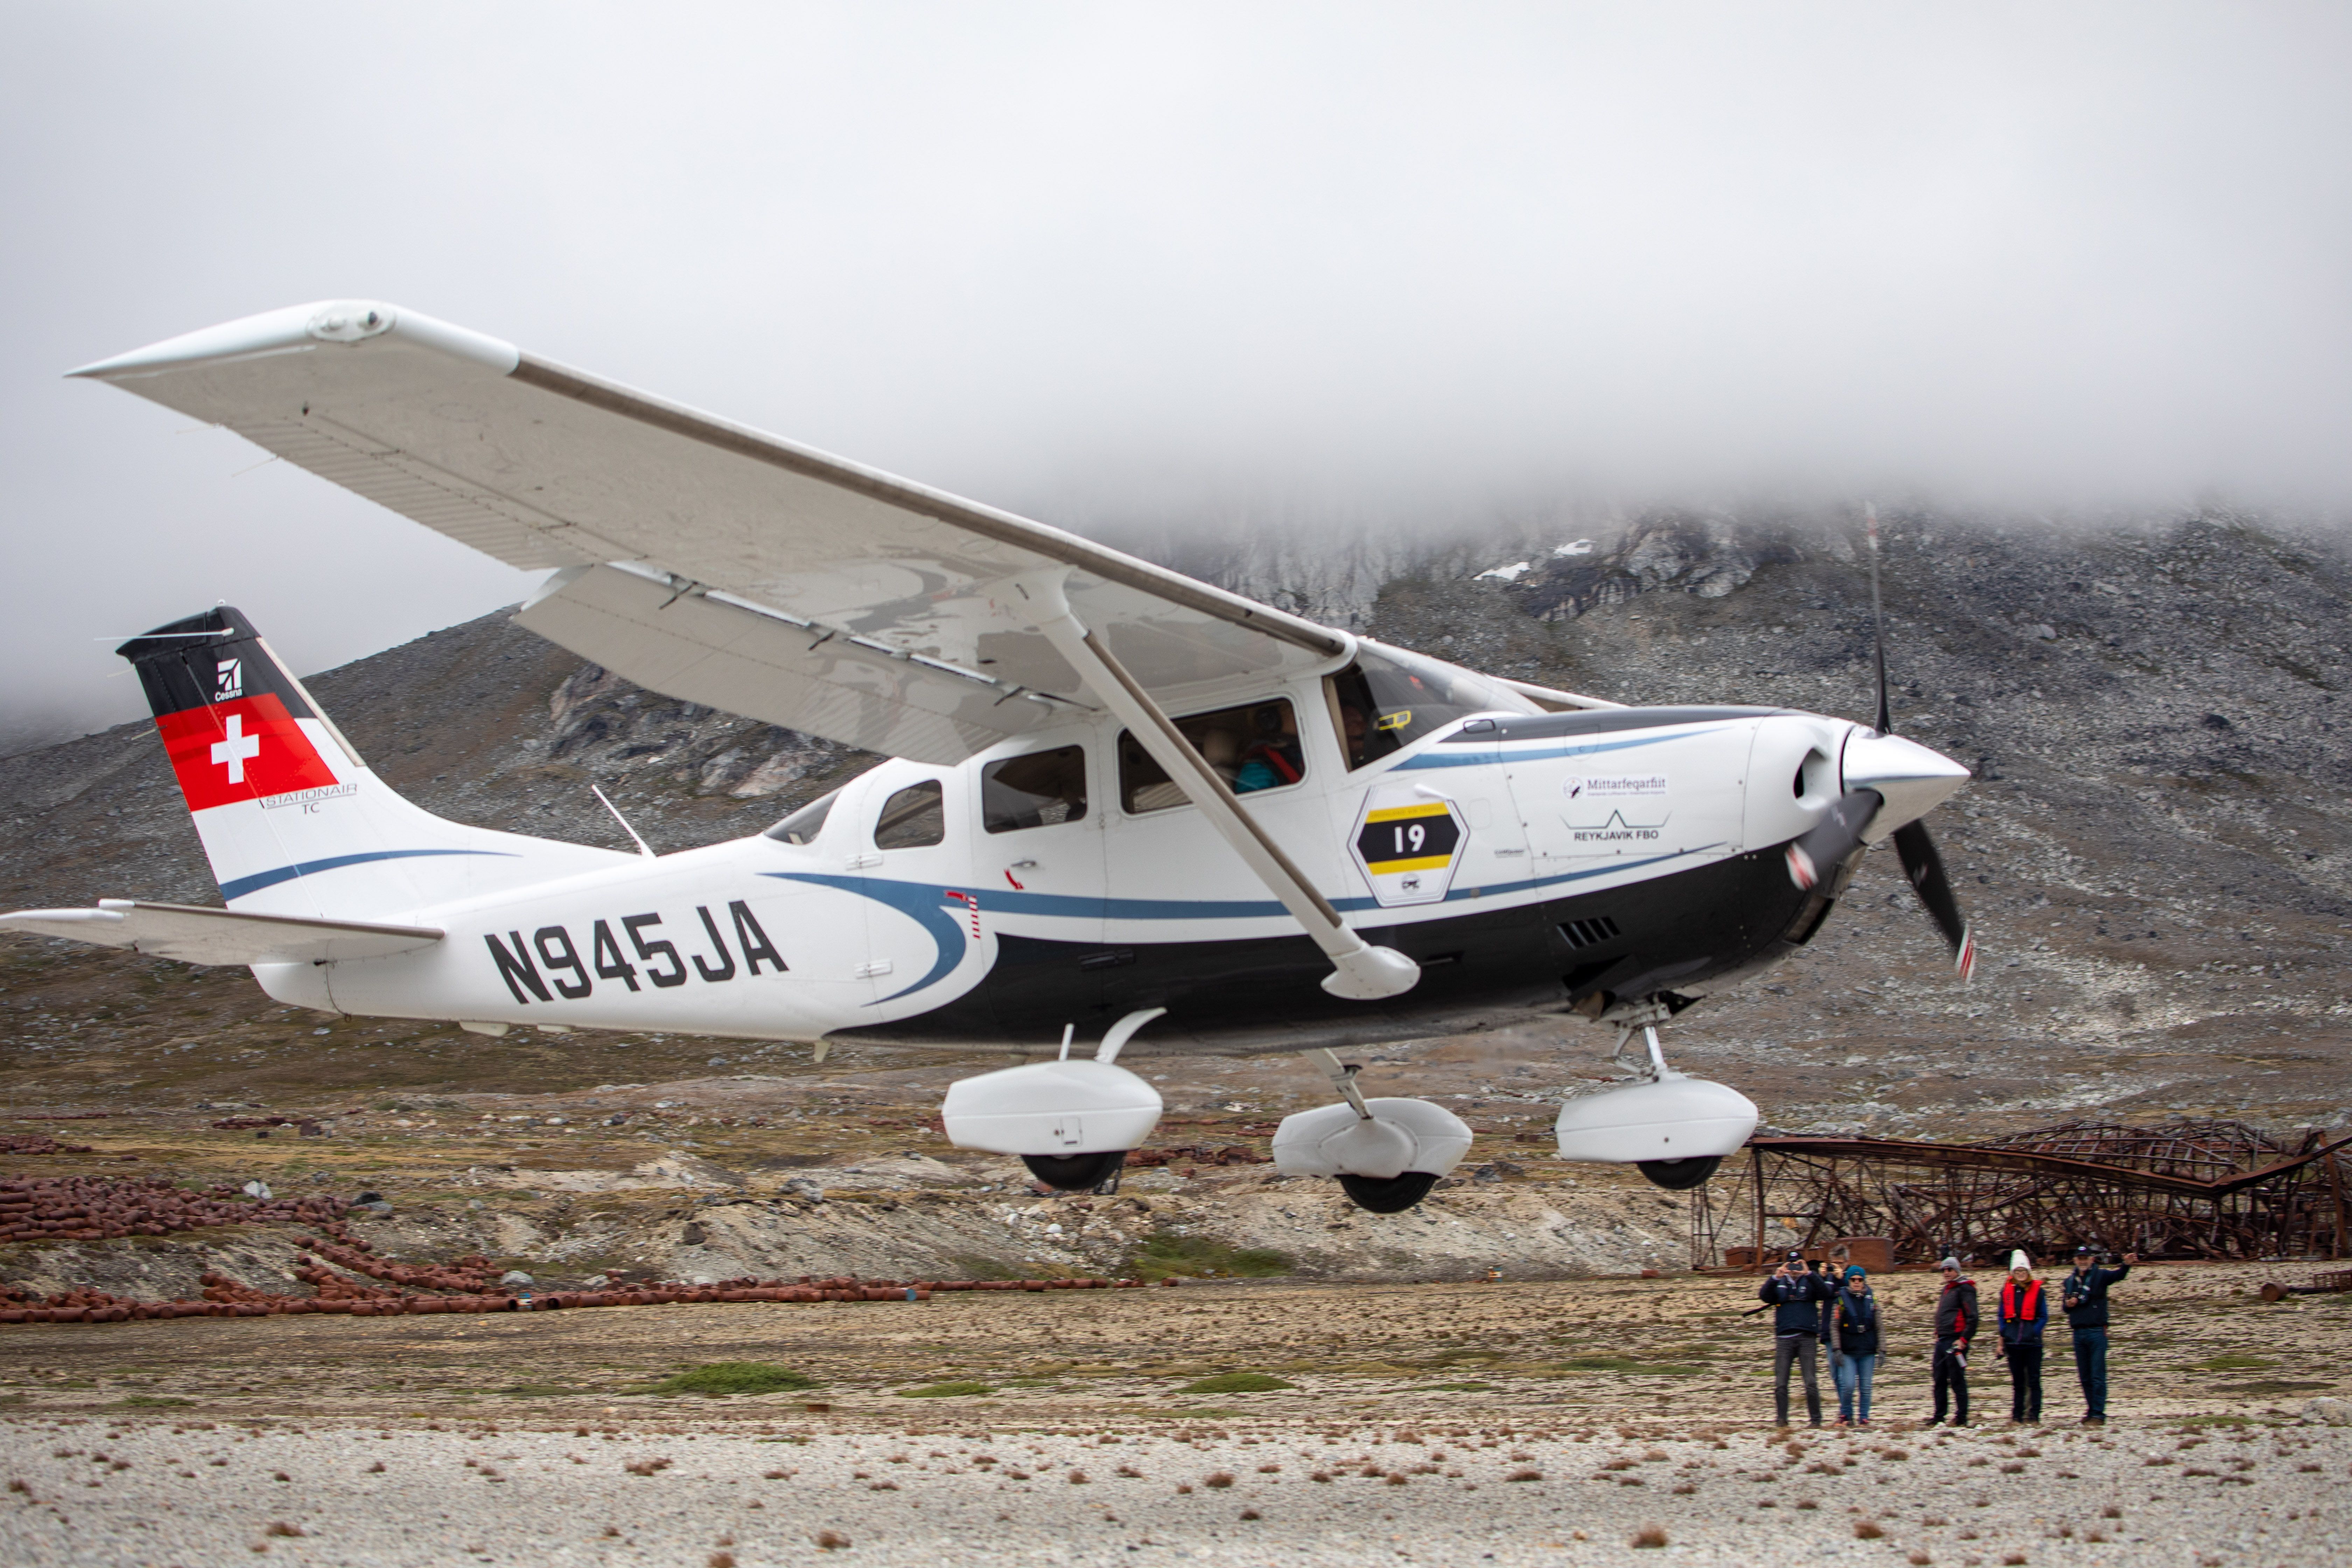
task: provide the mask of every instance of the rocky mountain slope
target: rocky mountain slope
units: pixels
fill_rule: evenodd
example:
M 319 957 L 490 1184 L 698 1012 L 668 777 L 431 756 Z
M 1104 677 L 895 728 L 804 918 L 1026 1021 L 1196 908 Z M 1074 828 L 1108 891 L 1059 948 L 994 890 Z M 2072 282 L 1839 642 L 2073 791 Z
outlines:
M 1952 1136 L 2090 1114 L 2239 1113 L 2275 1125 L 2352 1120 L 2352 984 L 2345 966 L 2352 760 L 2342 733 L 2352 563 L 2335 539 L 2217 511 L 2089 528 L 1927 514 L 1889 516 L 1884 561 L 1898 727 L 1979 770 L 1935 825 L 1986 952 L 1977 984 L 1958 986 L 1886 854 L 1874 854 L 1820 942 L 1765 984 L 1694 1012 L 1672 1031 L 1678 1061 L 1742 1085 L 1780 1125 Z M 1586 530 L 1513 527 L 1354 546 L 1271 537 L 1215 563 L 1233 585 L 1464 664 L 1629 701 L 1729 700 L 1868 712 L 1869 595 L 1853 518 L 1654 512 Z M 524 831 L 624 844 L 587 786 L 600 782 L 657 849 L 752 832 L 869 762 L 845 748 L 638 691 L 491 616 L 316 677 L 313 690 L 388 780 L 436 812 Z M 0 952 L 0 1086 L 19 1102 L 105 1104 L 419 1088 L 562 1089 L 747 1055 L 707 1041 L 515 1038 L 488 1056 L 443 1030 L 299 1018 L 259 999 L 246 978 L 11 938 Z M 150 727 L 142 722 L 0 761 L 0 905 L 26 908 L 126 894 L 210 903 L 217 897 Z M 1535 1110 L 1603 1075 L 1607 1035 L 1570 1021 L 1455 1052 L 1387 1051 L 1373 1070 L 1392 1091 L 1481 1093 Z M 1320 1089 L 1280 1061 L 1186 1069 L 1277 1103 Z M 765 1070 L 807 1070 L 804 1053 L 767 1050 Z

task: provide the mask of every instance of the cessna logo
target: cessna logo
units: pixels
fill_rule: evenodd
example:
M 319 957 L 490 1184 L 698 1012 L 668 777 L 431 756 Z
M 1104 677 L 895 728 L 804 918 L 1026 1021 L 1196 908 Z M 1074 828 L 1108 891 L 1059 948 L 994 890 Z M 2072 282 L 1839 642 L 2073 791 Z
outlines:
M 241 658 L 217 661 L 215 688 L 210 700 L 216 704 L 243 697 Z

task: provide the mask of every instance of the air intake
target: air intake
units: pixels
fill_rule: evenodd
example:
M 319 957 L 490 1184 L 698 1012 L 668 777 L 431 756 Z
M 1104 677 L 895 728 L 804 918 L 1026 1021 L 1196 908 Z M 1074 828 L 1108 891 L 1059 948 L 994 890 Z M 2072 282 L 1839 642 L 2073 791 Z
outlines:
M 1613 919 L 1606 916 L 1559 922 L 1559 930 L 1571 950 L 1579 950 L 1592 946 L 1619 936 L 1621 931 Z

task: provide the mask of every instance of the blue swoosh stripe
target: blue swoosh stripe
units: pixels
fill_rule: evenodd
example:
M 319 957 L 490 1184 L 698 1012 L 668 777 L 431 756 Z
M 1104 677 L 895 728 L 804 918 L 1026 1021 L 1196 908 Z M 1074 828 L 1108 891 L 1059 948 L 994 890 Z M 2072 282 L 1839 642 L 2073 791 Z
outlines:
M 514 858 L 508 852 L 463 849 L 403 849 L 359 853 L 285 866 L 243 877 L 220 885 L 224 901 L 232 901 L 244 896 L 291 879 L 362 863 L 409 858 L 472 855 Z
M 856 893 L 874 900 L 915 920 L 934 941 L 937 952 L 931 970 L 917 982 L 868 1005 L 880 1005 L 931 985 L 950 973 L 960 963 L 966 935 L 961 920 L 947 912 L 945 891 L 936 884 L 920 884 L 832 874 L 772 872 L 761 875 Z
M 914 919 L 935 942 L 934 965 L 920 980 L 869 1005 L 891 1002 L 937 983 L 959 965 L 964 942 L 966 908 L 939 885 L 821 873 L 767 872 L 761 875 L 850 892 L 869 898 Z M 982 895 L 982 907 L 991 912 L 1087 920 L 1210 920 L 1277 917 L 1287 913 L 1276 900 L 1192 900 L 1118 899 L 992 890 Z M 1633 870 L 1707 851 L 1703 848 L 1606 864 L 1550 876 L 1447 891 L 1444 903 L 1520 892 Z M 1341 913 L 1382 909 L 1373 898 L 1356 897 L 1332 900 Z

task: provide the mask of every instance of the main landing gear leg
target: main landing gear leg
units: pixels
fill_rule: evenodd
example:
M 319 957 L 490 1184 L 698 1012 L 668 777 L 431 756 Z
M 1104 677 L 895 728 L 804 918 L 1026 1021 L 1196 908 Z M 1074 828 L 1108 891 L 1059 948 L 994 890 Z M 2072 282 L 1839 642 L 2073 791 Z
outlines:
M 1690 1190 L 1704 1184 L 1752 1131 L 1758 1118 L 1754 1104 L 1727 1086 L 1686 1077 L 1666 1066 L 1657 1027 L 1670 1014 L 1663 1005 L 1650 1005 L 1624 1017 L 1613 1058 L 1633 1079 L 1623 1087 L 1569 1101 L 1562 1109 L 1556 1127 L 1560 1159 L 1633 1163 L 1653 1184 L 1670 1191 Z M 1629 1060 L 1628 1048 L 1638 1032 L 1646 1049 L 1643 1060 Z

